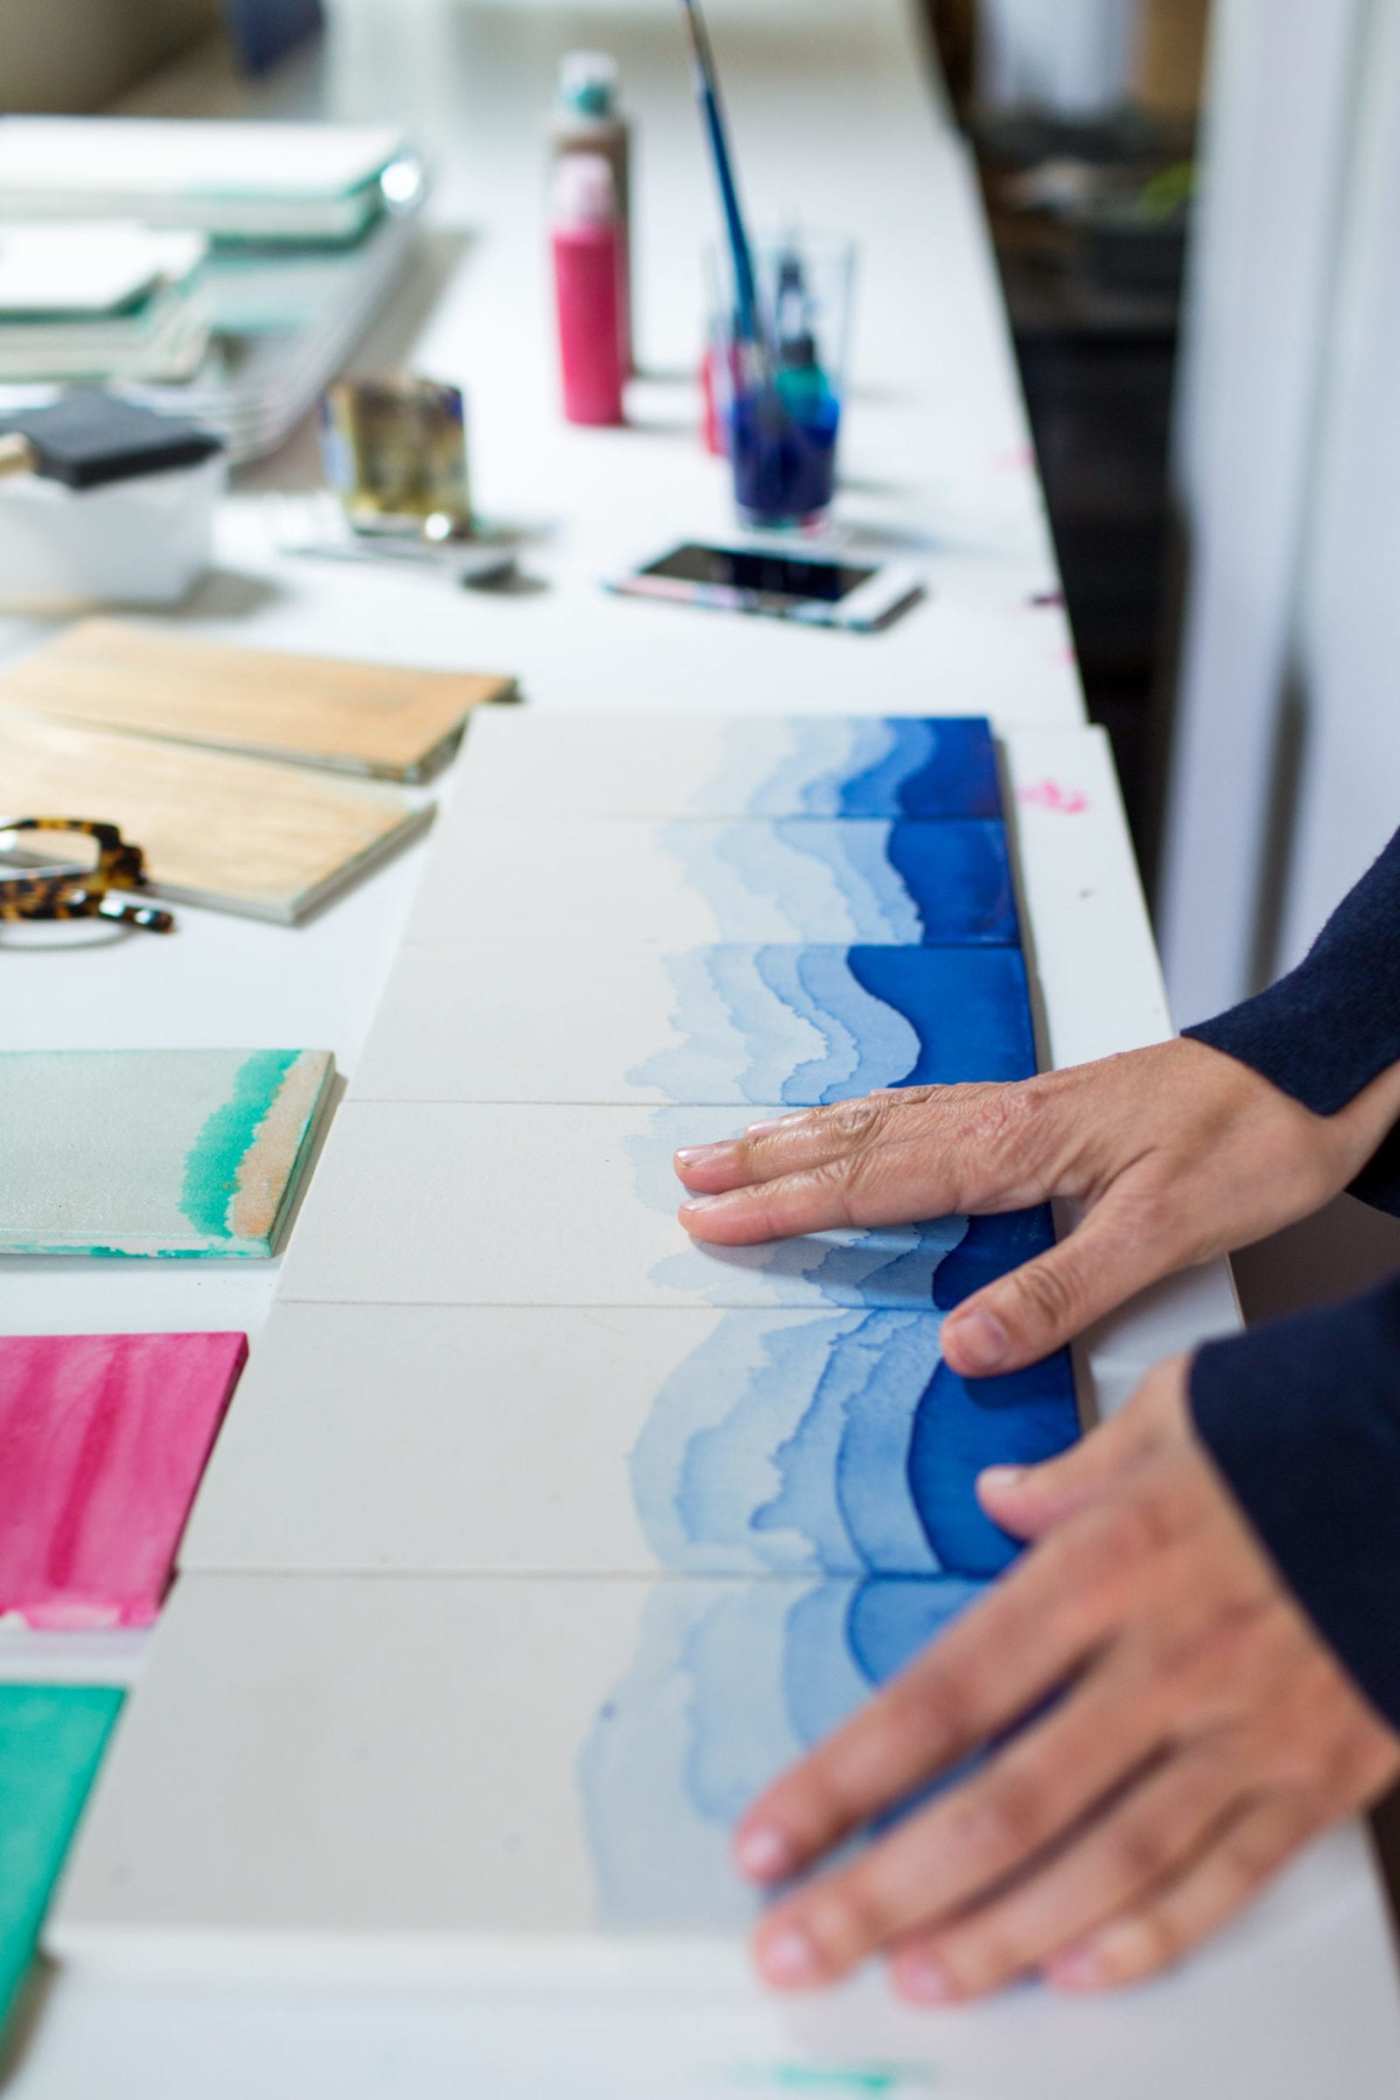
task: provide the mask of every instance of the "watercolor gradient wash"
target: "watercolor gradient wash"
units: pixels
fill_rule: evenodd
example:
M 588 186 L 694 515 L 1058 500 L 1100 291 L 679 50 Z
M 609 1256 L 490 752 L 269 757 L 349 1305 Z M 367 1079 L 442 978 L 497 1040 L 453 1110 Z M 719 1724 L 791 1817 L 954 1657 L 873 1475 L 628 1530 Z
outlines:
M 906 1581 L 657 1585 L 647 1601 L 631 1669 L 600 1708 L 577 1762 L 580 1802 L 595 1861 L 600 1922 L 613 1931 L 703 1933 L 744 1928 L 754 1916 L 755 1896 L 735 1875 L 730 1847 L 733 1825 L 765 1785 L 824 1738 L 984 1593 L 987 1585 L 955 1577 Z
M 127 1051 L 9 1053 L 0 1058 L 0 1154 L 6 1166 L 0 1189 L 0 1253 L 189 1257 L 260 1257 L 273 1252 L 283 1231 L 331 1085 L 334 1063 L 327 1053 L 296 1050 L 131 1050 Z
M 122 1692 L 102 1687 L 0 1684 L 0 2026 L 6 2021 L 33 1958 L 42 1921 L 122 1702 Z
M 1069 1447 L 1080 1431 L 1071 1366 L 1063 1352 L 1017 1376 L 968 1383 L 940 1359 L 940 1320 L 932 1311 L 878 1310 L 759 1325 L 752 1314 L 731 1313 L 664 1384 L 630 1457 L 636 1509 L 660 1567 L 675 1573 L 992 1577 L 1012 1561 L 1017 1547 L 983 1512 L 974 1492 L 977 1475 L 990 1464 L 1044 1460 Z
M 830 822 L 783 819 L 763 822 L 716 825 L 671 822 L 662 831 L 664 850 L 682 869 L 687 888 L 709 903 L 722 937 L 744 938 L 743 919 L 757 899 L 782 912 L 793 940 L 819 943 L 846 929 L 852 941 L 897 945 L 1017 945 L 1018 926 L 1004 827 L 991 820 Z
M 143 1626 L 154 1621 L 172 1572 L 176 1549 L 200 1476 L 248 1349 L 242 1334 L 3 1337 L 0 1351 L 0 1620 L 10 1615 L 33 1628 L 56 1630 Z
M 462 791 L 471 809 L 510 807 L 540 814 L 611 818 L 994 818 L 1001 814 L 997 760 L 989 725 L 982 717 L 753 716 L 739 732 L 727 717 L 667 714 L 648 723 L 646 737 L 638 738 L 636 715 L 499 709 L 473 717 Z
M 718 942 L 984 946 L 1018 946 L 1018 920 L 1005 829 L 997 820 L 758 819 L 729 821 L 592 819 L 525 814 L 508 822 L 488 803 L 472 822 L 444 835 L 410 921 L 410 939 L 419 946 L 479 941 L 487 929 L 501 941 L 587 940 L 618 963 L 637 947 L 681 948 Z
M 678 778 L 678 805 L 686 814 L 710 816 L 882 818 L 991 818 L 1001 814 L 995 748 L 983 718 L 808 718 L 753 722 L 742 737 L 727 737 L 722 761 L 710 777 L 697 779 L 695 764 Z
M 1024 964 L 1017 949 L 771 946 L 715 946 L 665 958 L 676 996 L 670 1024 L 680 1046 L 653 1054 L 627 1074 L 640 1089 L 660 1091 L 678 1103 L 727 1098 L 716 1090 L 727 1081 L 744 1101 L 800 1106 L 826 1104 L 882 1088 L 1026 1078 L 1037 1068 Z
M 405 947 L 350 1087 L 350 1101 L 611 1104 L 815 1105 L 874 1088 L 1024 1078 L 1037 1069 L 1030 1002 L 1023 957 L 1014 948 L 724 944 L 679 950 L 560 940 L 506 942 L 484 938 L 475 942 Z

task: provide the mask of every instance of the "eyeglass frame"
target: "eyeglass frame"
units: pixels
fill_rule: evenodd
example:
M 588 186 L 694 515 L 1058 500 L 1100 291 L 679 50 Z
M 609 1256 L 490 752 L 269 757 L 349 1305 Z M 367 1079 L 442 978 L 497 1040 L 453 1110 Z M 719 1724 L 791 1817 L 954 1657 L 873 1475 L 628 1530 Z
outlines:
M 64 832 L 94 838 L 99 852 L 95 871 L 61 862 L 32 874 L 0 874 L 0 923 L 47 919 L 64 921 L 101 915 L 146 931 L 165 932 L 174 929 L 173 915 L 162 909 L 108 895 L 113 890 L 146 888 L 147 880 L 143 848 L 124 839 L 118 826 L 107 821 L 51 816 L 0 819 L 0 839 L 28 832 Z

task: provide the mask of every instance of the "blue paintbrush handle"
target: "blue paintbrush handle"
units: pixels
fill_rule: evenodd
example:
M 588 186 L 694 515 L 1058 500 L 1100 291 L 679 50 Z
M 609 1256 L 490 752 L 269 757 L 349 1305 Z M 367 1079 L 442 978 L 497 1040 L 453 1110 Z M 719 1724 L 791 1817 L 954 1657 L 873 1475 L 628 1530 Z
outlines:
M 757 287 L 750 242 L 747 234 L 728 142 L 713 57 L 697 0 L 681 0 L 691 37 L 697 73 L 697 92 L 712 151 L 736 282 L 737 332 L 741 340 L 759 340 Z

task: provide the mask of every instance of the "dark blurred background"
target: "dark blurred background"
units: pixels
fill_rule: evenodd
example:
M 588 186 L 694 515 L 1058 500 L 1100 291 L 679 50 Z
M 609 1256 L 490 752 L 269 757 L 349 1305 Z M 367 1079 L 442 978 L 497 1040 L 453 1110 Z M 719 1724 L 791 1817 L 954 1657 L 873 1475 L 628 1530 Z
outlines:
M 1158 0 L 1099 22 L 1093 48 L 1040 46 L 1014 9 L 999 16 L 976 0 L 928 0 L 932 28 L 958 116 L 976 153 L 1091 714 L 1111 734 L 1144 876 L 1151 888 L 1159 856 L 1169 738 L 1169 692 L 1161 671 L 1169 549 L 1169 454 L 1186 251 L 1210 10 L 1209 0 Z M 1066 30 L 1061 9 L 1040 8 L 1047 28 Z

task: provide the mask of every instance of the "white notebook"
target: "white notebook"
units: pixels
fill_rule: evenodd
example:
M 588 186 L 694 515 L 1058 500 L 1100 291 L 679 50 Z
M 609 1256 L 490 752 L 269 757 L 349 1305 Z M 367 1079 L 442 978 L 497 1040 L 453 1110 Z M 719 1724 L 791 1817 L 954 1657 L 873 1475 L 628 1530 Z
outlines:
M 0 216 L 138 218 L 151 225 L 192 227 L 233 238 L 348 238 L 358 232 L 377 203 L 370 186 L 403 149 L 402 135 L 395 127 L 348 127 L 113 117 L 8 116 L 0 120 Z

